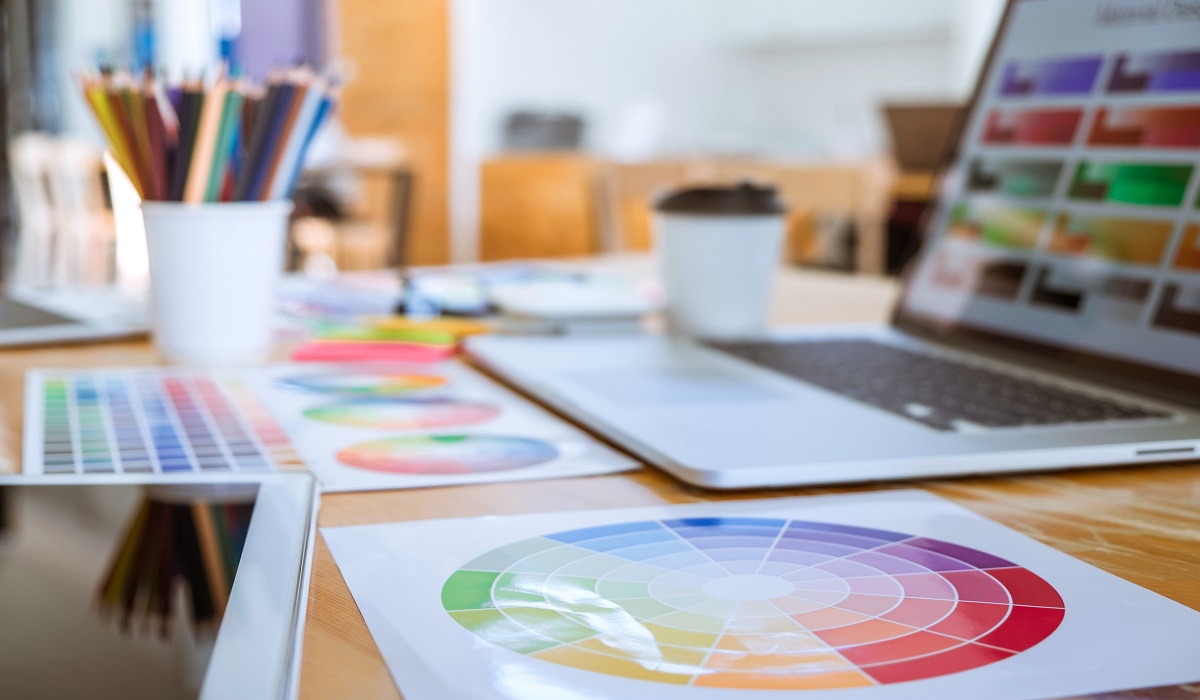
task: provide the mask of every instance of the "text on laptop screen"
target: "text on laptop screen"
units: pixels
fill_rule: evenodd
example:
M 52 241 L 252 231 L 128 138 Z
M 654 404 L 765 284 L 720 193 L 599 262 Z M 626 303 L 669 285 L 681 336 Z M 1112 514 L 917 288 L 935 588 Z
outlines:
M 959 326 L 1200 376 L 1200 0 L 1023 0 L 1014 4 L 999 37 L 933 218 L 928 243 L 905 292 L 902 314 L 945 326 Z

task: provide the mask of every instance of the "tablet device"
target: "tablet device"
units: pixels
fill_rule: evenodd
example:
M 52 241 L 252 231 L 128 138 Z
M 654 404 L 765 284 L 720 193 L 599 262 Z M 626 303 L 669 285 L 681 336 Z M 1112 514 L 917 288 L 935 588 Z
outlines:
M 313 543 L 317 492 L 311 475 L 287 472 L 253 478 L 190 476 L 183 479 L 158 476 L 0 477 L 0 695 L 7 700 L 78 697 L 167 700 L 205 698 L 295 698 L 300 645 Z

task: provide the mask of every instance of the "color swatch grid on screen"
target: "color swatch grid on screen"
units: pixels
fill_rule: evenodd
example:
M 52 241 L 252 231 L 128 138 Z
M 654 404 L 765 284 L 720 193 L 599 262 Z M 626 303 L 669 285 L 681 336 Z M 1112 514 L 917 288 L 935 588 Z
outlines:
M 460 626 L 498 646 L 548 662 L 613 676 L 697 687 L 757 690 L 816 690 L 881 685 L 946 676 L 1016 656 L 1052 635 L 1064 618 L 1064 601 L 1053 587 L 1031 571 L 984 552 L 943 541 L 880 530 L 818 522 L 750 517 L 708 517 L 616 524 L 568 531 L 516 542 L 477 557 L 452 574 L 441 589 L 441 605 Z
M 209 375 L 167 374 L 154 371 L 113 371 L 31 375 L 31 381 L 40 381 L 43 423 L 40 442 L 42 470 L 48 474 L 100 473 L 256 471 L 281 467 L 299 467 L 302 463 L 283 432 L 256 399 L 234 379 L 222 380 Z

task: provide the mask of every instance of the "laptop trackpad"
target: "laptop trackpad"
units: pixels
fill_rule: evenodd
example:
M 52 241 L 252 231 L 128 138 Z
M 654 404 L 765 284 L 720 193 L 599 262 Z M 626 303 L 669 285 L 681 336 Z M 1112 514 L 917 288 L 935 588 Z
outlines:
M 681 368 L 646 370 L 573 372 L 567 376 L 584 388 L 614 403 L 641 406 L 701 403 L 738 403 L 787 400 L 787 395 L 749 382 L 735 374 L 726 374 L 706 367 L 692 370 Z

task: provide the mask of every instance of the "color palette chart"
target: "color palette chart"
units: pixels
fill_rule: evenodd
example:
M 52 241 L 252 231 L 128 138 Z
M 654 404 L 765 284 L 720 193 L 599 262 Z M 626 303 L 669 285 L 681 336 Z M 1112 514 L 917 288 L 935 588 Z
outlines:
M 234 377 L 129 370 L 89 372 L 32 372 L 27 378 L 25 473 L 67 474 L 164 473 L 253 471 L 302 467 L 302 461 L 276 422 Z
M 281 468 L 307 468 L 316 474 L 325 491 L 407 488 L 457 483 L 586 475 L 632 469 L 638 464 L 456 362 L 437 365 L 286 365 L 216 372 L 147 369 L 70 372 L 36 371 L 28 374 L 26 396 L 25 471 L 45 474 L 248 471 Z
M 1065 605 L 1055 589 L 1035 574 L 1004 559 L 947 542 L 887 531 L 810 521 L 735 517 L 709 517 L 623 523 L 552 534 L 496 549 L 466 564 L 446 582 L 441 599 L 449 615 L 471 632 L 498 645 L 551 662 L 607 674 L 698 687 L 807 690 L 854 687 L 903 682 L 951 674 L 1009 658 L 1043 641 L 1062 623 Z M 624 627 L 630 617 L 653 637 L 636 646 L 607 641 L 605 631 Z
M 1200 647 L 1200 613 L 1127 583 L 930 494 L 912 490 L 799 498 L 716 502 L 646 508 L 425 521 L 324 529 L 322 533 L 403 695 L 414 700 L 495 697 L 657 698 L 832 697 L 858 699 L 967 697 L 984 699 L 1062 697 L 1195 681 L 1195 649 Z

